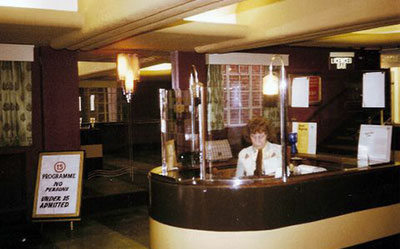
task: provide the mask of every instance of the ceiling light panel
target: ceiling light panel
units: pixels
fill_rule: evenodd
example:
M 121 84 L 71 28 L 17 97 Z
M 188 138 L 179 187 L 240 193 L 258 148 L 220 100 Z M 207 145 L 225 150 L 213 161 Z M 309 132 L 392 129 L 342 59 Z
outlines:
M 43 0 L 39 1 L 25 0 L 0 0 L 0 7 L 14 7 L 23 8 L 44 9 L 52 10 L 69 11 L 73 11 L 77 12 L 78 10 L 78 5 L 77 0 Z

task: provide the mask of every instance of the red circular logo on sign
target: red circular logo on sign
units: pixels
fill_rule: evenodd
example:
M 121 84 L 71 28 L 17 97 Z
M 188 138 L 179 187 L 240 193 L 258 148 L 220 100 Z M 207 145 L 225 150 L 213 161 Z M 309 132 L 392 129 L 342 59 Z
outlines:
M 58 163 L 57 161 L 54 165 L 54 170 L 59 173 L 64 171 L 66 168 L 66 166 L 64 162 L 60 161 Z

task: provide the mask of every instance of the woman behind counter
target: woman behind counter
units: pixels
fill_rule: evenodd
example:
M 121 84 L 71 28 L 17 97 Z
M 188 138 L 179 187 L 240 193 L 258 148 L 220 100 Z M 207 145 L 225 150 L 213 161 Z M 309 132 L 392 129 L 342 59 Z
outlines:
M 268 121 L 261 117 L 257 117 L 249 120 L 247 127 L 252 145 L 246 148 L 242 149 L 239 153 L 236 172 L 236 177 L 249 176 L 273 175 L 278 178 L 282 176 L 281 163 L 282 165 L 281 154 L 281 146 L 267 141 L 273 136 Z

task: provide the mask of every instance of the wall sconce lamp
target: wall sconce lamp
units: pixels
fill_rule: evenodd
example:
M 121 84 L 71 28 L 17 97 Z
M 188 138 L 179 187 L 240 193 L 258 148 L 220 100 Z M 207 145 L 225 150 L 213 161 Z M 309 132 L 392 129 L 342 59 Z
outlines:
M 139 63 L 139 59 L 137 54 L 126 54 L 122 53 L 117 55 L 117 66 L 118 82 L 120 80 L 123 92 L 129 104 L 135 89 L 135 83 L 139 82 L 140 77 L 139 70 L 140 68 Z
M 263 95 L 278 95 L 278 88 L 279 90 L 280 114 L 280 134 L 282 157 L 282 181 L 285 182 L 287 181 L 287 168 L 286 163 L 287 165 L 286 142 L 286 104 L 287 84 L 285 74 L 285 65 L 283 60 L 281 56 L 277 55 L 273 55 L 270 62 L 269 69 L 269 73 L 263 79 Z M 280 62 L 280 66 L 281 78 L 279 79 L 273 73 L 273 63 L 277 58 Z

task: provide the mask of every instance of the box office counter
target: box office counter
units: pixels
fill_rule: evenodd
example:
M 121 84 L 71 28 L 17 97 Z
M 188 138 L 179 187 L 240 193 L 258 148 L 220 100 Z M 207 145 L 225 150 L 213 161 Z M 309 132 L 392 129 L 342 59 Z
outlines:
M 400 233 L 400 163 L 385 164 L 371 167 L 361 168 L 329 162 L 331 167 L 327 167 L 328 171 L 302 175 L 291 175 L 285 183 L 281 179 L 266 176 L 259 178 L 228 178 L 209 175 L 210 169 L 205 180 L 199 180 L 197 168 L 185 170 L 173 170 L 164 175 L 160 172 L 162 167 L 153 169 L 149 174 L 150 190 L 150 239 L 152 248 L 343 248 L 394 235 Z M 213 165 L 221 171 L 228 170 L 227 165 Z

